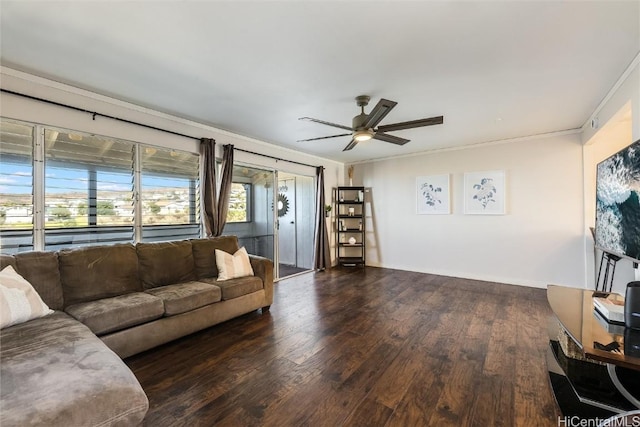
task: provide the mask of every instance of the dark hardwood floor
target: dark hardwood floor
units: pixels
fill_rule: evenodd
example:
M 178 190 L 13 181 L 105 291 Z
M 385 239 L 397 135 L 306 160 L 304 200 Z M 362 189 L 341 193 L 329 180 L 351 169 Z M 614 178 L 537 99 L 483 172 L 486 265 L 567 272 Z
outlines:
M 556 426 L 558 416 L 546 373 L 547 320 L 551 313 L 546 300 L 545 290 L 386 269 L 370 268 L 362 269 L 339 269 L 294 277 L 275 284 L 275 302 L 265 315 L 257 311 L 126 360 L 149 396 L 150 408 L 144 423 L 148 426 L 342 426 Z

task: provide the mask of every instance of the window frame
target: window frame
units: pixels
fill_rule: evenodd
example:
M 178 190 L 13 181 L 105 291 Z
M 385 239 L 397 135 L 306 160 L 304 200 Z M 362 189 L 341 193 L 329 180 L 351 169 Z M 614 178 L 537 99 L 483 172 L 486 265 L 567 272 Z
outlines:
M 76 229 L 80 232 L 98 233 L 107 229 L 121 227 L 117 224 L 97 225 L 89 225 L 89 212 L 87 212 L 87 226 L 47 227 L 46 214 L 46 179 L 45 175 L 47 158 L 45 132 L 54 131 L 85 136 L 102 138 L 132 144 L 133 148 L 132 175 L 132 227 L 131 238 L 127 242 L 136 243 L 144 241 L 143 236 L 142 203 L 140 199 L 142 188 L 142 174 L 141 147 L 153 147 L 159 150 L 166 150 L 195 156 L 198 170 L 193 177 L 183 177 L 189 181 L 188 223 L 164 224 L 153 225 L 157 230 L 163 227 L 173 230 L 174 234 L 169 231 L 166 238 L 155 238 L 163 241 L 180 239 L 201 238 L 204 232 L 200 216 L 200 155 L 196 152 L 162 146 L 155 146 L 147 143 L 93 133 L 51 126 L 0 116 L 0 121 L 12 123 L 29 127 L 33 130 L 31 137 L 32 146 L 31 167 L 33 171 L 32 199 L 33 223 L 32 229 L 24 231 L 32 233 L 32 244 L 28 250 L 50 250 L 114 243 L 122 243 L 118 241 L 96 241 L 100 239 L 90 238 L 75 245 L 72 229 Z M 45 241 L 45 233 L 48 232 L 52 235 L 57 233 L 64 234 L 65 230 L 71 237 L 72 243 L 64 243 L 59 247 L 53 247 Z M 18 248 L 7 250 L 0 245 L 0 250 L 4 253 L 16 253 L 22 251 Z M 89 173 L 91 162 L 85 164 L 86 168 L 78 168 Z M 89 210 L 90 192 L 87 188 L 87 210 Z M 94 191 L 96 207 L 99 200 Z M 95 185 L 98 189 L 101 182 L 97 181 Z M 11 230 L 0 230 L 4 234 Z M 78 165 L 84 164 L 79 160 Z

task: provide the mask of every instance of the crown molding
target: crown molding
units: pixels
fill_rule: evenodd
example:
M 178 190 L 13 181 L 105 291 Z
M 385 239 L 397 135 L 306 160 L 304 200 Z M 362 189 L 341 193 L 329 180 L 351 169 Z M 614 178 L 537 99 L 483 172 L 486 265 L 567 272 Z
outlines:
M 528 141 L 539 139 L 577 134 L 582 132 L 582 128 L 577 128 L 575 129 L 570 129 L 545 133 L 498 140 L 487 141 L 476 143 L 462 145 L 453 147 L 439 148 L 395 156 L 382 158 L 371 159 L 349 163 L 345 165 L 351 165 L 380 162 L 419 156 L 423 156 L 447 152 L 479 148 L 498 145 Z

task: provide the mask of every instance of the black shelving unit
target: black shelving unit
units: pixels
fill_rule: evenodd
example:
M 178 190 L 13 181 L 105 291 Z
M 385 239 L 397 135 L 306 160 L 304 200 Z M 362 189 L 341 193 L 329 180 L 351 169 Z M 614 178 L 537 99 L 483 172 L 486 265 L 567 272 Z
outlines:
M 335 193 L 336 212 L 335 217 L 336 247 L 338 264 L 344 266 L 365 266 L 365 188 L 356 186 L 341 186 L 334 189 Z

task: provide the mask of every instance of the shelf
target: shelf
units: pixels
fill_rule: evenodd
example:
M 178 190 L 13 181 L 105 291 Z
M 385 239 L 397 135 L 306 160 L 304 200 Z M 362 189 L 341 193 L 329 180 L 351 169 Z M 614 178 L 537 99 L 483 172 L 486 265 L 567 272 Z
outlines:
M 549 329 L 550 346 L 548 351 L 547 364 L 553 392 L 559 407 L 565 417 L 577 416 L 584 419 L 597 417 L 604 418 L 609 414 L 625 412 L 640 408 L 640 359 L 627 350 L 634 345 L 633 335 L 622 332 L 610 331 L 607 324 L 603 325 L 594 313 L 593 301 L 594 291 L 590 290 L 549 285 L 547 289 L 547 299 L 555 317 Z M 608 343 L 617 343 L 621 351 L 607 351 L 603 346 Z M 571 346 L 569 355 L 565 354 L 559 340 Z M 563 334 L 558 336 L 558 325 Z
M 562 373 L 568 382 L 573 393 L 579 402 L 585 405 L 608 411 L 610 414 L 624 412 L 638 409 L 626 399 L 616 388 L 607 372 L 606 366 L 586 361 L 571 358 L 564 355 L 558 341 L 553 340 L 549 342 L 551 353 Z M 564 416 L 568 414 L 563 411 Z
M 334 222 L 335 244 L 337 260 L 339 265 L 346 266 L 365 266 L 365 260 L 366 247 L 365 238 L 365 218 L 366 194 L 365 187 L 359 186 L 342 186 L 333 188 L 333 198 L 335 210 Z M 358 241 L 354 244 L 348 243 L 349 237 L 355 238 Z
M 631 354 L 619 353 L 603 350 L 596 347 L 595 342 L 606 343 L 615 341 L 624 347 L 625 336 L 607 328 L 605 322 L 604 326 L 594 314 L 593 297 L 595 291 L 554 285 L 549 285 L 547 289 L 547 298 L 550 306 L 555 316 L 565 330 L 581 349 L 586 358 L 616 365 L 640 371 L 640 358 Z M 631 335 L 629 337 L 635 343 L 636 337 Z M 576 317 L 576 313 L 582 314 Z
M 599 406 L 594 406 L 592 401 L 585 400 L 578 396 L 573 386 L 558 364 L 554 354 L 553 342 L 551 342 L 547 352 L 547 363 L 549 367 L 549 375 L 550 383 L 558 407 L 562 415 L 566 417 L 572 417 L 576 416 L 584 418 L 596 419 L 594 418 L 606 419 L 614 415 L 617 411 L 608 410 Z

